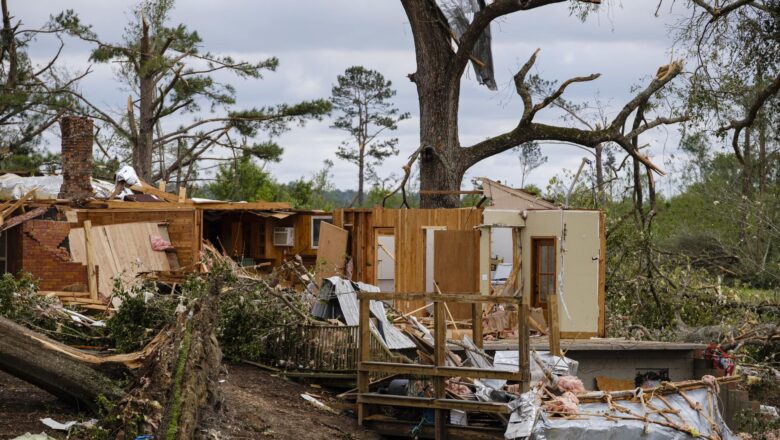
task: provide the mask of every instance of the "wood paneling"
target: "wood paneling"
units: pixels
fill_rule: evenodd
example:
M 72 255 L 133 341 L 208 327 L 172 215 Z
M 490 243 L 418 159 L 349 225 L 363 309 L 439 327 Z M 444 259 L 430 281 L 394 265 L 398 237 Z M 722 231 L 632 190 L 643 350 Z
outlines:
M 438 230 L 434 232 L 434 279 L 443 293 L 478 293 L 478 261 L 479 249 L 478 245 L 479 235 L 478 231 Z M 447 303 L 450 312 L 455 320 L 471 320 L 472 309 L 470 304 Z
M 378 207 L 371 209 L 339 209 L 334 212 L 334 224 L 350 231 L 350 252 L 354 263 L 353 279 L 376 285 L 374 228 L 393 228 L 395 232 L 396 253 L 396 264 L 395 271 L 397 292 L 421 292 L 425 290 L 425 226 L 441 226 L 449 230 L 473 230 L 482 220 L 482 210 L 474 208 L 452 209 L 386 209 Z M 411 311 L 424 304 L 419 301 L 397 301 L 395 307 L 402 311 Z M 475 241 L 475 253 L 479 249 Z M 475 266 L 475 273 L 479 269 Z
M 146 210 L 112 209 L 100 209 L 76 210 L 77 222 L 73 227 L 83 227 L 83 221 L 87 219 L 91 220 L 93 226 L 111 225 L 125 223 L 150 222 L 167 223 L 171 243 L 176 250 L 180 265 L 195 270 L 195 263 L 200 261 L 202 213 L 194 208 L 186 209 L 180 208 L 178 209 L 154 211 Z
M 317 269 L 315 278 L 317 285 L 321 284 L 323 278 L 334 276 L 344 276 L 344 265 L 346 258 L 348 235 L 347 231 L 334 225 L 322 221 L 320 228 L 316 265 Z

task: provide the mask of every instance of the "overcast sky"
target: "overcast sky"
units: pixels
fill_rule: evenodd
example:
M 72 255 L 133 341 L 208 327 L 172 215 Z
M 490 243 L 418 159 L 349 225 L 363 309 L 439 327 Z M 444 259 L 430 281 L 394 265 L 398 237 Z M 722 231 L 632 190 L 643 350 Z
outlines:
M 237 109 L 328 97 L 336 76 L 351 65 L 362 65 L 382 72 L 397 89 L 396 105 L 414 116 L 401 124 L 397 133 L 401 155 L 386 161 L 379 174 L 400 173 L 400 167 L 418 146 L 417 90 L 405 76 L 415 70 L 413 44 L 408 24 L 399 0 L 178 0 L 171 23 L 182 22 L 200 33 L 206 50 L 252 61 L 274 55 L 281 61 L 278 70 L 257 81 L 230 80 L 237 88 Z M 607 5 L 583 22 L 570 14 L 566 3 L 511 15 L 493 24 L 493 48 L 498 91 L 492 92 L 477 83 L 470 71 L 464 79 L 460 115 L 461 142 L 464 146 L 514 127 L 522 110 L 511 77 L 537 47 L 542 49 L 534 71 L 547 79 L 564 80 L 572 76 L 602 73 L 599 81 L 571 86 L 565 96 L 574 102 L 600 100 L 614 110 L 630 98 L 632 87 L 647 84 L 649 76 L 673 57 L 669 25 L 679 18 L 665 5 L 655 17 L 658 0 L 607 0 Z M 286 150 L 282 161 L 269 167 L 278 180 L 287 181 L 313 174 L 328 157 L 335 161 L 334 176 L 338 188 L 356 188 L 356 167 L 337 159 L 334 154 L 345 134 L 330 128 L 328 119 L 292 130 L 278 140 Z M 105 41 L 119 41 L 134 1 L 72 0 L 9 1 L 13 14 L 29 26 L 41 25 L 51 14 L 71 8 Z M 79 87 L 94 103 L 120 109 L 128 95 L 115 80 L 110 66 L 98 65 Z M 533 172 L 526 181 L 544 187 L 549 179 L 564 169 L 575 170 L 586 153 L 572 146 L 543 145 L 543 153 L 550 157 L 547 164 Z M 519 185 L 518 159 L 509 151 L 482 162 L 470 170 L 463 184 L 468 187 L 470 177 L 486 176 Z M 651 154 L 659 165 L 664 164 L 677 147 L 677 129 L 661 129 L 642 140 L 651 143 Z M 89 45 L 68 39 L 62 60 L 74 71 L 88 66 Z M 55 49 L 53 42 L 40 41 L 33 55 L 41 58 Z M 536 118 L 541 122 L 564 123 L 555 111 L 542 111 Z

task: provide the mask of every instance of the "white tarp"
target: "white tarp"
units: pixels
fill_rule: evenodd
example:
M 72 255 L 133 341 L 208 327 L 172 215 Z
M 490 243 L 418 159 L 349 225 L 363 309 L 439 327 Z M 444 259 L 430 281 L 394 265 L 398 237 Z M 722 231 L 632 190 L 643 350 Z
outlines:
M 718 437 L 724 440 L 735 440 L 739 439 L 728 428 L 722 418 L 716 402 L 710 405 L 707 398 L 708 390 L 704 388 L 685 391 L 686 396 L 700 407 L 702 411 L 697 411 L 679 394 L 668 394 L 664 396 L 674 411 L 680 411 L 675 414 L 669 412 L 665 413 L 668 420 L 657 413 L 648 413 L 650 404 L 646 409 L 639 401 L 618 400 L 614 402 L 640 416 L 648 416 L 649 420 L 677 426 L 686 431 L 654 423 L 645 424 L 643 420 L 625 420 L 628 414 L 610 410 L 606 403 L 584 403 L 579 405 L 579 414 L 609 414 L 617 417 L 610 420 L 603 416 L 580 415 L 571 418 L 551 417 L 543 411 L 534 428 L 534 433 L 530 438 L 536 440 L 607 440 L 633 439 L 654 440 L 687 440 L 695 438 L 719 438 L 714 435 L 710 420 L 714 422 L 720 432 Z M 666 408 L 665 403 L 657 397 L 645 399 L 655 408 Z M 717 394 L 712 397 L 717 400 Z
M 33 200 L 52 200 L 57 199 L 64 178 L 60 175 L 38 176 L 23 177 L 10 173 L 0 175 L 0 200 L 10 200 L 19 199 L 33 189 L 37 187 Z M 113 183 L 92 179 L 92 185 L 96 198 L 106 198 L 110 196 L 114 190 L 115 186 Z M 121 196 L 133 194 L 130 190 L 125 190 L 119 195 Z

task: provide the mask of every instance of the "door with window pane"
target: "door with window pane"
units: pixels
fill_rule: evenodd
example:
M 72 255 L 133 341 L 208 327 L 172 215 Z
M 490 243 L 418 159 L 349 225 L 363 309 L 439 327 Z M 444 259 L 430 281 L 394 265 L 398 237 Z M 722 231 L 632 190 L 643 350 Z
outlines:
M 543 307 L 547 305 L 547 300 L 550 296 L 555 294 L 556 284 L 556 255 L 555 238 L 532 238 L 532 304 L 536 307 Z

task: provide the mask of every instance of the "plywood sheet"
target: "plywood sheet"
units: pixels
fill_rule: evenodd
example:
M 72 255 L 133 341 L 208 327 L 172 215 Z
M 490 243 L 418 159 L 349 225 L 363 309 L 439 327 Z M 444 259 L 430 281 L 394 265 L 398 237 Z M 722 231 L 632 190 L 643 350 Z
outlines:
M 478 294 L 478 260 L 479 250 L 478 245 L 479 235 L 477 231 L 464 231 L 436 230 L 434 234 L 434 279 L 443 293 L 471 293 Z M 471 304 L 458 304 L 448 303 L 447 305 L 454 319 L 458 320 L 471 318 Z
M 323 278 L 334 276 L 343 276 L 347 250 L 348 232 L 341 228 L 326 222 L 321 222 L 320 227 L 320 233 L 317 253 L 316 266 L 317 267 L 316 278 L 318 285 Z
M 139 272 L 154 270 L 166 271 L 172 269 L 165 251 L 154 251 L 151 247 L 150 236 L 155 235 L 161 235 L 160 226 L 156 223 L 144 222 L 97 226 L 93 226 L 91 238 L 94 260 L 98 268 L 99 280 L 98 291 L 108 298 L 112 294 L 114 279 L 118 277 L 125 283 L 132 283 Z M 84 228 L 71 228 L 69 235 L 69 241 L 73 260 L 82 263 L 86 263 L 86 254 Z

